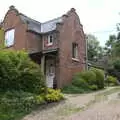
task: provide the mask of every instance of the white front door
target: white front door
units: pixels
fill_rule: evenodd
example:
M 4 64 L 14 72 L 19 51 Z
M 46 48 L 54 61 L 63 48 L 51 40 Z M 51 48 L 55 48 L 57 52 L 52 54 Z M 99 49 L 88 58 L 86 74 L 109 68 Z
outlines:
M 47 87 L 52 88 L 53 88 L 53 83 L 55 75 L 55 65 L 53 60 L 50 60 L 46 61 L 46 81 Z

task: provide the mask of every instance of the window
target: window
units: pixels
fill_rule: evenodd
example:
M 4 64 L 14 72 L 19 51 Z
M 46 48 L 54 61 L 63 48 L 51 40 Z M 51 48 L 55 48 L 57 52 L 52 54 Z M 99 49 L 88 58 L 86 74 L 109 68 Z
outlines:
M 74 43 L 72 45 L 72 58 L 78 59 L 78 44 Z
M 53 43 L 53 35 L 49 35 L 48 38 L 48 45 L 52 45 Z
M 12 29 L 5 32 L 5 46 L 8 47 L 9 47 L 14 44 L 14 37 L 15 29 Z

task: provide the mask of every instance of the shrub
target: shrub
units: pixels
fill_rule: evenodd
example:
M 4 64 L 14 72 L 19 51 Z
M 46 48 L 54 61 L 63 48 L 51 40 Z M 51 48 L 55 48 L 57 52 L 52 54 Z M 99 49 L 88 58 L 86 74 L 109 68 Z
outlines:
M 89 70 L 88 71 L 82 72 L 80 73 L 80 77 L 81 77 L 85 80 L 86 80 L 88 84 L 92 85 L 96 83 L 96 75 L 93 71 Z
M 78 73 L 73 76 L 72 83 L 71 85 L 66 86 L 62 89 L 64 93 L 81 93 L 88 92 L 92 90 L 96 90 L 104 88 L 104 72 L 102 70 L 96 69 L 89 69 L 91 70 L 80 72 Z
M 117 78 L 112 76 L 108 76 L 105 82 L 107 84 L 105 85 L 111 86 L 118 85 L 118 83 Z
M 42 95 L 39 95 L 35 96 L 35 103 L 38 105 L 46 103 L 45 102 L 44 96 Z
M 48 92 L 46 96 L 45 94 L 45 100 L 48 102 L 52 102 L 59 101 L 64 98 L 64 97 L 60 90 L 56 90 L 49 88 L 48 88 L 47 92 Z
M 96 75 L 96 84 L 99 90 L 100 89 L 104 88 L 104 72 L 102 70 L 93 68 L 91 69 Z
M 85 82 L 87 81 L 82 78 L 73 78 L 72 82 L 72 86 L 73 84 L 74 86 L 86 89 L 90 87 L 89 86 L 87 82 Z
M 92 90 L 97 90 L 98 89 L 97 85 L 92 85 L 88 87 Z
M 119 71 L 120 71 L 120 59 L 117 59 L 113 61 L 114 70 L 115 69 Z
M 31 93 L 20 91 L 9 91 L 5 92 L 2 96 L 1 94 L 0 101 L 0 119 L 5 120 L 17 120 L 14 118 L 18 118 L 23 116 L 27 113 L 31 112 L 32 109 L 37 107 L 37 106 L 45 103 L 44 96 L 42 95 L 38 95 Z
M 2 50 L 0 52 L 0 89 L 4 91 L 11 90 L 22 90 L 28 92 L 37 93 L 41 93 L 44 92 L 40 89 L 45 87 L 44 78 L 41 71 L 40 66 L 36 64 L 32 61 L 31 60 L 26 52 L 22 51 Z

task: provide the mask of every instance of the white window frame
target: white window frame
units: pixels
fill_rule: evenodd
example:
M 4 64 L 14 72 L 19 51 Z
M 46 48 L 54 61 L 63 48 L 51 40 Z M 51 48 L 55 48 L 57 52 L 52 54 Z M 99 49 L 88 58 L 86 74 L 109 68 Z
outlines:
M 77 60 L 78 62 L 78 44 L 77 43 L 73 43 L 72 46 L 72 58 L 73 60 Z
M 5 46 L 8 47 L 12 46 L 14 43 L 15 33 L 15 29 L 9 29 L 11 30 L 7 30 L 5 33 Z
M 53 45 L 53 35 L 48 35 L 48 44 L 46 45 L 50 46 L 48 45 Z M 52 43 L 51 40 L 51 36 L 52 38 Z

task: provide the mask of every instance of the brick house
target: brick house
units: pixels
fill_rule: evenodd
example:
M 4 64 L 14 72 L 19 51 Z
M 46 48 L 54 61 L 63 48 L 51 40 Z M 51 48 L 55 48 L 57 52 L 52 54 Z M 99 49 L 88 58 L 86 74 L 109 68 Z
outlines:
M 6 14 L 2 23 L 2 28 L 4 29 L 5 33 L 5 37 L 4 41 L 6 49 L 11 49 L 18 50 L 25 49 L 29 54 L 32 60 L 41 65 L 42 70 L 45 76 L 47 85 L 49 87 L 54 87 L 60 88 L 70 82 L 74 73 L 85 69 L 86 48 L 86 44 L 85 37 L 82 24 L 80 22 L 79 17 L 76 12 L 74 8 L 73 8 L 65 14 L 60 17 L 51 20 L 43 23 L 37 22 L 39 21 L 34 20 L 19 12 L 14 6 L 11 6 Z

